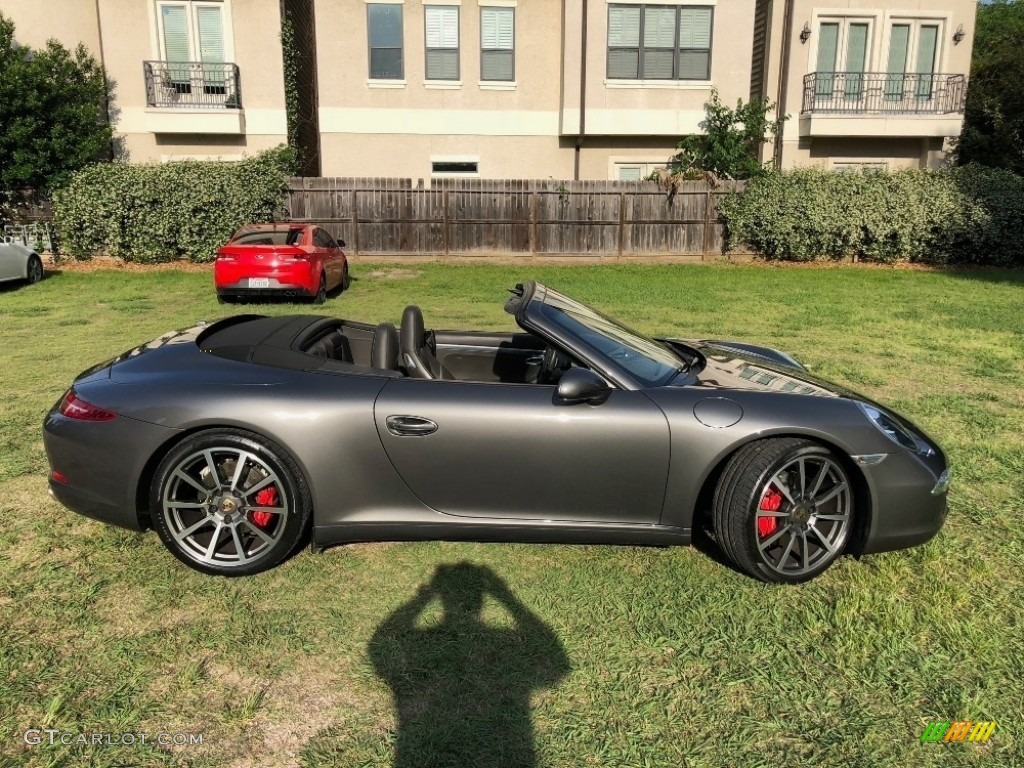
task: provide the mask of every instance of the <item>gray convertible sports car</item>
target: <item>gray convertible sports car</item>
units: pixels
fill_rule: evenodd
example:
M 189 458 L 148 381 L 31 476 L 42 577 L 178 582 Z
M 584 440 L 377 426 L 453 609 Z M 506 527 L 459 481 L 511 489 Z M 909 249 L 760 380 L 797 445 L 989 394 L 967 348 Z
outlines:
M 765 582 L 802 582 L 819 574 L 844 553 L 862 554 L 912 546 L 931 539 L 944 522 L 949 473 L 943 451 L 923 431 L 885 407 L 813 376 L 785 353 L 744 343 L 650 339 L 537 282 L 519 284 L 505 305 L 521 332 L 427 331 L 417 306 L 406 307 L 400 328 L 313 315 L 281 317 L 242 315 L 168 334 L 82 373 L 45 419 L 44 436 L 54 497 L 76 512 L 132 529 L 154 528 L 174 556 L 200 572 L 228 575 L 252 574 L 275 566 L 310 539 L 314 548 L 356 541 L 446 539 L 651 545 L 688 544 L 695 528 L 707 526 L 735 567 Z

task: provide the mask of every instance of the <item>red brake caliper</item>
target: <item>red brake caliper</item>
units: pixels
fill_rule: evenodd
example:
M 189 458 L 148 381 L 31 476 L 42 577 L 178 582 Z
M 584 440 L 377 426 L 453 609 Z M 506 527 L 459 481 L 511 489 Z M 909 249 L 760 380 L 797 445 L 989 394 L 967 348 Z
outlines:
M 760 510 L 768 512 L 774 512 L 779 510 L 782 504 L 783 496 L 774 488 L 770 487 L 765 493 L 762 498 L 759 507 Z M 759 536 L 763 538 L 767 537 L 776 531 L 778 527 L 778 518 L 773 516 L 758 516 L 757 521 L 757 528 Z
M 255 497 L 256 505 L 262 507 L 273 507 L 277 506 L 279 502 L 277 490 L 272 485 L 257 492 Z M 274 515 L 272 513 L 264 511 L 254 511 L 249 513 L 252 522 L 261 527 L 265 527 L 269 525 Z

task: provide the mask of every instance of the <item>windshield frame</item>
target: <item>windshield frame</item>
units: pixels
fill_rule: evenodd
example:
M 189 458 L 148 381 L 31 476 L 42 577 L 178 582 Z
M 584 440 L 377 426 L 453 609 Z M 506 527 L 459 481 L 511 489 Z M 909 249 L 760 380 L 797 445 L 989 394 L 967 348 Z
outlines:
M 509 309 L 514 312 L 518 324 L 526 331 L 540 335 L 570 355 L 579 359 L 619 388 L 633 390 L 665 386 L 688 367 L 687 361 L 675 353 L 671 348 L 576 300 L 539 283 L 523 283 L 514 292 L 523 300 L 510 303 Z M 583 331 L 572 324 L 582 325 Z M 649 370 L 644 370 L 645 366 L 654 366 Z M 615 356 L 619 349 L 624 354 Z

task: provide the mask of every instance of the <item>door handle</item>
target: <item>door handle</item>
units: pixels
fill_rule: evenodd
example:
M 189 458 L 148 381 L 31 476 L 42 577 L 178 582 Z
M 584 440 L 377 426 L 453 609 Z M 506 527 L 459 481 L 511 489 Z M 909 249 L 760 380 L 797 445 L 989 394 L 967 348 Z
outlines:
M 393 415 L 386 418 L 386 425 L 389 432 L 397 436 L 419 436 L 428 435 L 438 430 L 438 425 L 434 422 L 428 419 L 416 416 L 398 415 Z

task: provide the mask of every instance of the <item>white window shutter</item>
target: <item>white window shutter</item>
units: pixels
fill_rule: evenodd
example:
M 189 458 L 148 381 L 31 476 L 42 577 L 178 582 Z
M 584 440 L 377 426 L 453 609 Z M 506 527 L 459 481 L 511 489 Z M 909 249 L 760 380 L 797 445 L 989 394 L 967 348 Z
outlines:
M 676 7 L 647 6 L 644 15 L 644 46 L 648 48 L 672 48 L 675 43 L 675 29 Z
M 680 48 L 709 48 L 711 40 L 711 28 L 712 12 L 710 8 L 690 8 L 684 7 L 680 9 L 679 26 L 679 42 Z
M 514 39 L 514 8 L 483 8 L 481 16 L 481 40 L 482 48 L 488 50 L 512 50 Z
M 608 43 L 609 47 L 638 47 L 640 39 L 640 7 L 611 6 L 609 10 L 609 22 Z
M 458 47 L 458 8 L 454 7 L 426 6 L 426 48 L 431 49 L 445 48 L 454 49 Z

